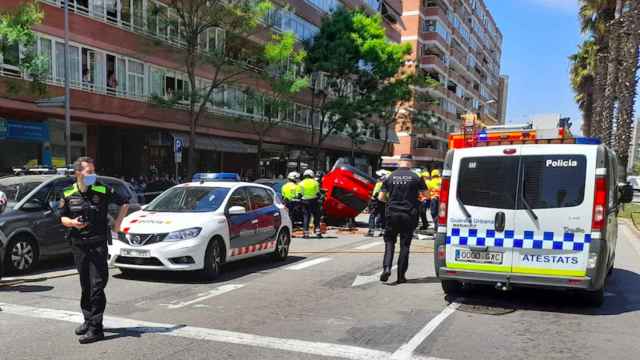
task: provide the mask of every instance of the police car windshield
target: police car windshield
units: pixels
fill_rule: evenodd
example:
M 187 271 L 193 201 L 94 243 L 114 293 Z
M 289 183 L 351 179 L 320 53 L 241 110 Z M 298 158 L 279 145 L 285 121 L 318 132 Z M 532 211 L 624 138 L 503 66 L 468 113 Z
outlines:
M 221 206 L 229 191 L 229 188 L 215 187 L 174 187 L 164 192 L 150 203 L 145 209 L 146 211 L 163 212 L 209 212 L 217 210 Z

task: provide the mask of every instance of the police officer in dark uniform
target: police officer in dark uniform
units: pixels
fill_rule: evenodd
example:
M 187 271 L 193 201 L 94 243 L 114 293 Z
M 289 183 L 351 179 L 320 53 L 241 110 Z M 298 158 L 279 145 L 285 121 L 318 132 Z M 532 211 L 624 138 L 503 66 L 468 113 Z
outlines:
M 415 173 L 408 168 L 412 159 L 411 155 L 401 155 L 399 168 L 390 174 L 384 182 L 378 199 L 386 203 L 386 225 L 384 237 L 385 243 L 385 251 L 383 263 L 383 272 L 380 277 L 380 281 L 386 282 L 391 274 L 395 245 L 398 235 L 400 235 L 400 252 L 398 260 L 398 284 L 405 283 L 406 279 L 405 275 L 407 271 L 411 241 L 418 222 L 419 196 L 426 196 L 427 189 L 424 181 Z
M 103 315 L 106 305 L 106 298 L 104 290 L 108 280 L 107 249 L 107 236 L 111 236 L 108 224 L 108 204 L 113 203 L 120 206 L 120 210 L 114 222 L 114 229 L 119 229 L 122 221 L 128 210 L 127 199 L 122 198 L 110 188 L 96 181 L 94 161 L 88 157 L 81 157 L 74 164 L 76 182 L 70 187 L 64 190 L 63 198 L 61 202 L 61 223 L 69 229 L 68 234 L 80 280 L 82 290 L 81 297 L 81 307 L 84 317 L 84 323 L 75 330 L 81 344 L 90 343 L 104 339 L 103 326 Z

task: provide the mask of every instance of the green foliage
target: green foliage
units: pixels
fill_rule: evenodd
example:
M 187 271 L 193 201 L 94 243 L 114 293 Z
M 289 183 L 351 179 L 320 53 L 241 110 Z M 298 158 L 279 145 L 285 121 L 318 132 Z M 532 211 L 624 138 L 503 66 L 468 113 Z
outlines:
M 571 62 L 570 75 L 571 86 L 576 94 L 576 101 L 582 110 L 583 109 L 586 96 L 592 91 L 593 83 L 595 77 L 596 57 L 598 50 L 598 46 L 593 39 L 586 39 L 579 47 L 578 52 L 569 58 Z
M 7 53 L 10 48 L 20 45 L 23 49 L 20 59 L 18 59 L 21 71 L 30 76 L 33 81 L 29 84 L 30 92 L 40 95 L 46 93 L 46 86 L 43 82 L 46 77 L 48 66 L 48 60 L 44 57 L 38 55 L 35 47 L 37 38 L 32 29 L 36 25 L 40 24 L 44 18 L 44 14 L 36 2 L 25 2 L 16 8 L 0 13 L 0 47 L 3 53 Z M 23 85 L 15 84 L 8 89 L 16 95 L 26 91 Z
M 365 131 L 361 131 L 362 124 L 368 122 L 368 118 L 377 116 L 399 101 L 393 97 L 399 95 L 399 86 L 394 90 L 386 87 L 393 81 L 403 65 L 405 57 L 412 51 L 410 45 L 393 43 L 386 37 L 382 19 L 379 13 L 371 17 L 361 10 L 347 10 L 341 7 L 323 20 L 320 30 L 311 43 L 307 44 L 308 51 L 306 70 L 317 77 L 320 72 L 327 78 L 325 86 L 313 85 L 313 110 L 321 122 L 313 125 L 312 136 L 316 150 L 329 135 L 346 131 L 352 141 L 359 142 L 357 137 L 364 135 Z M 403 91 L 409 92 L 408 85 Z

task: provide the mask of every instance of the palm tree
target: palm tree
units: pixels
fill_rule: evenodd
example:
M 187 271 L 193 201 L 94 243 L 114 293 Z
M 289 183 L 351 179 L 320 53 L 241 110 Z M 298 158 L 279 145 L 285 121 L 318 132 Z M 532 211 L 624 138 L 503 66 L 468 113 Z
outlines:
M 591 34 L 597 44 L 605 50 L 608 37 L 608 25 L 615 17 L 616 12 L 617 0 L 580 0 L 580 8 L 579 15 L 581 22 L 581 31 L 585 34 Z
M 583 123 L 582 128 L 584 136 L 591 136 L 592 130 L 593 107 L 594 101 L 593 94 L 595 78 L 596 61 L 598 48 L 594 40 L 590 39 L 585 41 L 579 48 L 578 52 L 570 57 L 571 64 L 570 79 L 572 87 L 575 93 L 575 100 L 583 114 Z

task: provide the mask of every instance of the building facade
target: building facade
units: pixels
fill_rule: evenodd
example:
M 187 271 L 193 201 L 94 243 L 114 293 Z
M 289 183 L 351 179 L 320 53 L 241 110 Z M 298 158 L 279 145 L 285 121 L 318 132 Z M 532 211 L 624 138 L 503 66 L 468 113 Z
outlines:
M 483 0 L 402 0 L 402 41 L 412 44 L 412 66 L 416 72 L 428 75 L 439 82 L 436 87 L 417 90 L 430 95 L 437 105 L 427 105 L 418 100 L 406 105 L 408 109 L 400 117 L 397 130 L 400 142 L 394 146 L 393 156 L 385 159 L 386 164 L 392 167 L 401 154 L 412 154 L 416 167 L 430 168 L 440 166 L 446 153 L 448 133 L 459 130 L 461 123 L 461 116 L 466 113 L 476 113 L 483 124 L 488 125 L 504 123 L 508 86 L 508 79 L 500 76 L 500 62 L 502 50 L 502 35 Z M 413 126 L 412 114 L 425 112 L 433 117 L 432 125 Z
M 171 52 L 181 51 L 183 46 L 170 26 L 164 26 L 156 19 L 158 12 L 169 10 L 162 0 L 69 0 L 69 51 L 71 94 L 71 131 L 72 159 L 65 159 L 64 112 L 62 108 L 38 107 L 33 96 L 15 94 L 15 86 L 29 81 L 19 68 L 20 54 L 25 50 L 18 46 L 2 49 L 0 57 L 0 173 L 7 173 L 11 167 L 40 164 L 57 166 L 68 163 L 78 156 L 85 154 L 96 158 L 100 172 L 128 177 L 150 174 L 173 174 L 176 165 L 173 150 L 174 139 L 181 138 L 186 146 L 194 146 L 196 151 L 195 163 L 198 171 L 222 171 L 237 172 L 247 178 L 274 177 L 317 164 L 321 171 L 330 167 L 336 159 L 351 154 L 351 141 L 344 135 L 331 136 L 323 145 L 319 159 L 312 157 L 310 143 L 310 109 L 306 97 L 300 96 L 290 110 L 278 115 L 285 118 L 285 125 L 273 129 L 266 137 L 262 157 L 257 159 L 257 136 L 247 124 L 235 119 L 256 115 L 256 110 L 248 102 L 242 88 L 229 86 L 216 92 L 207 117 L 199 123 L 195 144 L 188 144 L 189 113 L 179 107 L 169 109 L 160 107 L 150 99 L 155 96 L 166 97 L 188 88 L 188 79 L 179 62 L 172 61 Z M 277 14 L 268 18 L 276 31 L 292 31 L 300 41 L 311 39 L 318 31 L 322 18 L 339 6 L 363 8 L 370 13 L 382 12 L 390 39 L 399 43 L 400 34 L 393 25 L 400 17 L 400 3 L 382 3 L 378 0 L 291 0 L 281 3 L 275 2 Z M 63 96 L 64 73 L 64 33 L 63 0 L 40 0 L 45 20 L 34 28 L 37 38 L 36 51 L 48 60 L 47 97 Z M 356 164 L 365 170 L 376 163 L 375 157 L 384 145 L 380 136 L 372 133 L 367 142 L 356 151 Z M 201 47 L 222 47 L 225 42 L 225 30 L 211 28 Z M 197 81 L 205 85 L 213 76 L 203 69 L 198 74 Z M 17 7 L 22 0 L 5 0 L 0 3 L 0 9 Z M 184 158 L 179 170 L 182 176 L 188 176 Z M 247 87 L 257 83 L 248 75 L 243 80 Z

